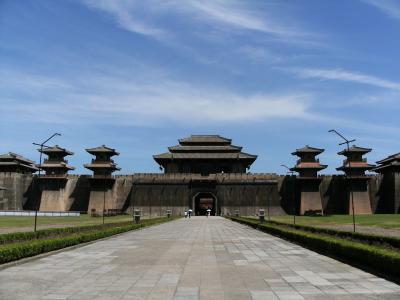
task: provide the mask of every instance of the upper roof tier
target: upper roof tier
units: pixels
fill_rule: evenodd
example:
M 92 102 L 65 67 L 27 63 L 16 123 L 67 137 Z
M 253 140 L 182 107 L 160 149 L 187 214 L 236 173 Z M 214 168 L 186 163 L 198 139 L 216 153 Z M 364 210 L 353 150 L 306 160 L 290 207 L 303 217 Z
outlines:
M 119 155 L 119 152 L 112 148 L 110 148 L 104 145 L 101 146 L 93 148 L 90 148 L 86 149 L 87 152 L 91 154 L 95 155 L 99 153 L 108 153 L 112 156 L 117 155 Z
M 371 152 L 372 149 L 371 148 L 367 148 L 359 147 L 355 145 L 354 145 L 349 148 L 350 149 L 345 149 L 339 152 L 338 151 L 338 155 L 345 155 L 345 156 L 349 153 L 354 153 L 365 154 Z
M 379 173 L 385 172 L 387 170 L 399 170 L 400 168 L 400 153 L 396 153 L 396 154 L 391 155 L 377 162 L 379 165 L 372 170 Z
M 234 153 L 170 153 L 166 152 L 168 153 L 164 153 L 157 155 L 153 156 L 156 161 L 166 159 L 228 159 L 232 160 L 237 159 L 247 159 L 254 160 L 258 157 L 255 155 L 253 155 L 242 152 Z
M 222 137 L 219 135 L 191 135 L 190 137 L 179 139 L 179 144 L 183 146 L 188 145 L 198 145 L 200 144 L 205 146 L 206 145 L 230 145 L 232 140 Z
M 24 157 L 18 154 L 12 152 L 8 152 L 8 153 L 0 155 L 0 160 L 3 161 L 18 161 L 22 163 L 29 164 L 35 164 L 35 162 Z
M 391 163 L 395 161 L 400 161 L 400 153 L 396 153 L 396 154 L 391 155 L 387 157 L 386 158 L 376 162 L 378 163 L 376 164 L 387 164 Z
M 242 152 L 241 153 L 242 147 L 233 145 L 231 145 L 231 140 L 217 135 L 192 135 L 187 138 L 179 139 L 179 145 L 168 147 L 170 152 L 168 152 L 153 156 L 156 161 L 176 159 L 241 159 L 252 160 L 252 163 L 258 156 Z
M 305 146 L 305 147 L 298 149 L 290 154 L 298 156 L 300 156 L 304 153 L 311 153 L 317 155 L 325 151 L 324 150 L 324 149 L 312 147 L 308 145 Z
M 7 168 L 10 167 L 21 167 L 31 172 L 35 172 L 39 169 L 35 167 L 35 162 L 15 153 L 11 152 L 8 153 L 0 155 L 0 169 L 3 167 Z
M 199 145 L 184 146 L 180 145 L 169 147 L 168 146 L 169 151 L 173 153 L 194 152 L 240 152 L 242 149 L 242 147 L 231 145 L 201 145 L 197 144 Z
M 57 145 L 56 145 L 52 147 L 47 147 L 42 149 L 38 149 L 38 151 L 44 153 L 44 154 L 48 154 L 57 153 L 67 155 L 73 155 L 74 153 L 68 150 Z

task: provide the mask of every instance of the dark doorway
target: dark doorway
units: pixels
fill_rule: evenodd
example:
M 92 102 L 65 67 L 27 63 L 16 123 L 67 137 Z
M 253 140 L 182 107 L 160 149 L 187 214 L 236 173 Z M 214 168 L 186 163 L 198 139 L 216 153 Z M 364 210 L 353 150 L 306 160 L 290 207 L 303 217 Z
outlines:
M 196 194 L 194 198 L 194 206 L 195 215 L 200 216 L 205 216 L 207 213 L 207 209 L 211 210 L 210 216 L 211 215 L 215 216 L 216 208 L 216 198 L 212 193 L 208 192 L 201 192 L 197 194 Z

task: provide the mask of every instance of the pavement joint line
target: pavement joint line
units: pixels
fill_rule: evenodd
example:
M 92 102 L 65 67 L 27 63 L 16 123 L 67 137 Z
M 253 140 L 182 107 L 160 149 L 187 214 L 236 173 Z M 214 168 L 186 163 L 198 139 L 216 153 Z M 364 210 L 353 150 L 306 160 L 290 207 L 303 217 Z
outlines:
M 145 230 L 135 230 L 111 236 L 115 238 L 90 245 L 86 248 L 79 248 L 23 265 L 5 270 L 0 272 L 0 299 L 42 299 L 46 298 L 91 299 L 158 299 L 162 297 L 167 300 L 200 299 L 260 300 L 268 298 L 281 299 L 354 299 L 400 299 L 400 286 L 377 277 L 284 240 L 219 217 L 207 219 L 203 217 L 194 217 L 190 222 L 183 219 L 156 225 L 164 226 L 150 226 Z M 308 281 L 304 283 L 289 282 L 298 273 Z M 238 259 L 249 261 L 247 265 L 238 266 L 233 263 Z M 337 279 L 323 278 L 322 274 L 335 274 Z M 232 253 L 227 246 L 238 250 Z M 261 257 L 261 261 L 254 261 L 255 257 Z M 359 282 L 365 282 L 367 286 L 362 286 Z M 263 253 L 272 254 L 265 257 Z
M 76 245 L 70 246 L 55 250 L 28 257 L 2 264 L 0 264 L 0 271 L 5 269 L 23 264 L 43 258 L 65 251 L 69 251 L 82 247 L 101 241 L 113 238 L 124 234 L 129 232 L 142 230 L 151 227 L 153 227 L 178 220 L 178 219 L 174 220 L 169 221 L 148 226 L 140 227 L 139 228 L 120 233 L 116 234 L 106 237 L 98 239 L 93 240 L 88 242 L 80 243 Z

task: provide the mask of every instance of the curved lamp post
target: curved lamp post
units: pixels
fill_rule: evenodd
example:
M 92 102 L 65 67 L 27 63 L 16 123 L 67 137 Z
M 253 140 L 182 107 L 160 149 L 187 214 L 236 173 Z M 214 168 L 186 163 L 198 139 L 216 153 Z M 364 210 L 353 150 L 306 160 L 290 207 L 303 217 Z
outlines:
M 354 232 L 356 232 L 355 221 L 354 201 L 353 191 L 352 186 L 352 180 L 351 171 L 352 173 L 351 166 L 351 160 L 348 160 L 349 168 L 349 172 L 345 174 L 348 179 L 349 179 L 350 183 L 350 192 L 352 211 L 353 231 Z M 341 143 L 339 143 L 339 145 L 343 145 L 346 144 L 348 152 L 350 148 L 349 145 L 350 143 L 355 141 L 355 139 L 349 140 L 346 138 L 344 136 L 334 129 L 332 129 L 328 131 L 337 135 L 342 139 L 345 141 Z
M 61 134 L 57 133 L 55 133 L 43 142 L 39 144 L 40 143 L 33 143 L 33 145 L 35 145 L 40 146 L 40 150 L 39 165 L 38 175 L 38 179 L 40 179 L 41 175 L 42 159 L 42 151 L 44 147 L 47 148 L 50 146 L 44 145 L 54 137 L 57 136 L 61 136 Z M 37 229 L 37 214 L 39 209 L 40 201 L 36 201 L 35 210 L 34 230 L 35 233 Z

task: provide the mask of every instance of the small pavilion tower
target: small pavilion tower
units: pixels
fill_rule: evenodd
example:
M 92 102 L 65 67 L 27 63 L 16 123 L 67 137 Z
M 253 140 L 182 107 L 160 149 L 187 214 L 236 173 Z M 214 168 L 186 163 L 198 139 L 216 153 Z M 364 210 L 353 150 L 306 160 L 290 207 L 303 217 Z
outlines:
M 319 163 L 319 159 L 316 159 L 316 156 L 324 152 L 324 149 L 316 148 L 306 145 L 306 146 L 297 150 L 291 154 L 297 156 L 300 158 L 297 162 L 296 166 L 290 169 L 299 173 L 299 177 L 316 178 L 318 172 L 328 167 Z
M 299 177 L 296 178 L 296 198 L 301 200 L 296 203 L 300 202 L 300 207 L 296 206 L 299 208 L 300 215 L 319 215 L 323 214 L 322 198 L 319 187 L 322 180 L 318 175 L 319 171 L 324 169 L 328 166 L 320 164 L 319 160 L 315 157 L 325 151 L 323 149 L 307 146 L 296 150 L 291 154 L 300 157 L 296 165 L 291 170 L 299 173 Z
M 346 157 L 344 161 L 342 166 L 337 168 L 338 171 L 342 171 L 349 177 L 362 177 L 366 176 L 364 172 L 374 168 L 375 166 L 367 163 L 367 159 L 362 156 L 368 153 L 373 149 L 360 147 L 353 145 L 349 149 L 345 149 L 339 152 L 338 155 L 342 155 Z
M 40 211 L 63 211 L 67 210 L 67 206 L 65 204 L 65 199 L 69 199 L 69 194 L 66 189 L 66 185 L 68 181 L 68 171 L 76 169 L 73 167 L 68 165 L 68 161 L 64 158 L 69 155 L 73 155 L 74 153 L 63 148 L 57 145 L 41 149 L 38 149 L 38 151 L 48 156 L 42 163 L 40 166 L 38 163 L 37 167 L 45 171 L 45 174 L 40 177 L 38 183 L 40 194 L 40 205 L 39 207 Z
M 352 211 L 351 197 L 353 197 L 354 209 L 355 214 L 371 214 L 372 210 L 368 186 L 368 182 L 370 178 L 366 176 L 365 172 L 374 168 L 375 166 L 368 163 L 366 158 L 362 157 L 373 149 L 360 147 L 354 145 L 337 153 L 346 157 L 341 167 L 335 168 L 339 171 L 343 171 L 346 175 L 346 177 L 348 192 L 348 198 L 347 205 L 349 215 Z
M 372 170 L 380 174 L 381 182 L 380 187 L 378 193 L 379 197 L 379 201 L 376 213 L 400 213 L 400 197 L 396 195 L 400 195 L 400 153 L 396 153 L 385 158 L 377 162 L 378 166 Z
M 115 151 L 115 149 L 110 148 L 103 145 L 98 147 L 86 149 L 87 152 L 95 156 L 96 158 L 92 160 L 90 164 L 85 164 L 84 167 L 93 171 L 93 178 L 111 177 L 112 173 L 117 170 L 120 170 L 111 158 L 112 156 L 119 155 L 119 153 Z
M 120 170 L 111 158 L 112 157 L 120 154 L 114 149 L 103 145 L 95 148 L 86 149 L 87 152 L 95 156 L 92 160 L 90 164 L 85 164 L 84 167 L 93 171 L 93 176 L 91 180 L 91 189 L 88 207 L 88 212 L 92 215 L 114 214 L 123 209 L 117 205 L 117 200 L 113 195 L 113 191 L 116 179 L 112 177 L 112 173 L 117 170 Z
M 54 147 L 45 148 L 42 150 L 38 149 L 39 153 L 41 151 L 42 153 L 47 155 L 49 158 L 45 159 L 41 165 L 37 165 L 37 167 L 42 169 L 45 171 L 45 175 L 42 177 L 65 178 L 69 170 L 74 170 L 74 167 L 68 165 L 68 161 L 64 159 L 66 156 L 75 154 L 74 153 L 58 146 L 58 145 L 52 146 Z

